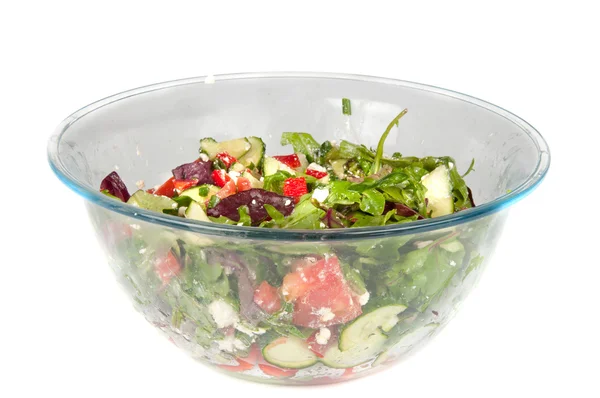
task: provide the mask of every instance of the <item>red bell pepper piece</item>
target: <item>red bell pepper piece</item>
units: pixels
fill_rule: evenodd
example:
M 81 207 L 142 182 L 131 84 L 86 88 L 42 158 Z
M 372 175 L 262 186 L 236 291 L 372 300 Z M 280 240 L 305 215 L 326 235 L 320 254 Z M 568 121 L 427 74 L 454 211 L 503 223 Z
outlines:
M 295 375 L 298 371 L 298 369 L 284 369 L 270 365 L 264 364 L 258 364 L 259 368 L 266 374 L 278 378 L 282 378 L 291 377 Z
M 274 156 L 272 157 L 276 159 L 282 163 L 293 169 L 297 168 L 301 166 L 301 162 L 296 154 L 292 154 L 290 155 L 286 155 Z
M 217 193 L 216 196 L 220 199 L 224 199 L 224 198 L 234 194 L 237 192 L 236 185 L 234 181 L 230 179 Z
M 221 152 L 216 155 L 217 159 L 221 160 L 228 170 L 232 164 L 237 163 L 237 159 L 226 152 Z
M 292 177 L 287 179 L 284 181 L 283 192 L 285 196 L 290 196 L 296 198 L 298 198 L 308 192 L 308 190 L 305 178 L 301 177 L 296 178 Z
M 313 169 L 307 169 L 305 172 L 305 174 L 312 176 L 318 179 L 320 179 L 328 175 L 328 173 L 326 172 L 320 171 Z
M 219 169 L 212 171 L 212 177 L 215 184 L 216 185 L 220 187 L 224 187 L 227 182 L 231 181 L 231 177 L 223 170 L 217 170 Z

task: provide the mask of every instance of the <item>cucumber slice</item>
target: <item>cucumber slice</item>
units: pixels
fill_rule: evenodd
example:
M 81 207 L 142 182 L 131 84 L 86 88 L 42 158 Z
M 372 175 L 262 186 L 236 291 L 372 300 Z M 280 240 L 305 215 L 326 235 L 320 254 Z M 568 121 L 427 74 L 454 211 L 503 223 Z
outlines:
M 432 212 L 432 217 L 438 217 L 454 213 L 454 204 L 452 194 L 452 186 L 448 169 L 445 165 L 441 165 L 428 174 L 424 176 L 421 181 L 427 190 L 425 196 L 428 202 L 427 210 Z
M 210 220 L 200 204 L 196 201 L 192 201 L 188 207 L 185 212 L 185 217 L 191 219 L 210 222 Z
M 247 138 L 248 142 L 251 144 L 250 150 L 244 155 L 237 160 L 245 166 L 249 167 L 253 164 L 259 170 L 261 169 L 264 157 L 265 149 L 265 145 L 261 138 L 251 136 Z
M 386 342 L 387 337 L 379 331 L 376 331 L 367 338 L 364 339 L 360 345 L 355 346 L 351 349 L 342 352 L 337 345 L 334 345 L 326 351 L 321 361 L 326 365 L 335 368 L 347 368 L 357 366 L 367 362 L 380 353 Z
M 332 169 L 334 173 L 337 177 L 338 179 L 342 179 L 346 178 L 345 171 L 345 164 L 347 163 L 347 159 L 338 159 L 331 161 Z
M 264 160 L 263 169 L 263 175 L 266 177 L 275 174 L 277 171 L 282 170 L 288 172 L 293 175 L 296 174 L 295 170 L 284 164 L 276 159 L 271 157 L 265 156 Z
M 220 188 L 216 186 L 208 184 L 204 184 L 204 185 L 193 187 L 186 190 L 182 192 L 179 196 L 185 196 L 189 197 L 195 201 L 201 203 L 203 203 L 208 200 L 212 196 L 218 192 Z
M 252 187 L 253 188 L 263 188 L 264 184 L 263 182 L 259 180 L 251 173 L 247 171 L 245 171 L 242 175 L 242 177 L 246 178 L 249 180 Z
M 226 152 L 230 155 L 238 159 L 242 157 L 250 150 L 251 146 L 250 142 L 245 138 L 240 138 L 221 142 L 217 142 L 211 138 L 205 138 L 200 141 L 200 147 L 201 151 L 207 154 L 211 160 L 215 158 L 218 153 L 222 152 Z
M 387 333 L 398 321 L 398 315 L 408 307 L 399 304 L 395 304 L 377 308 L 356 318 L 352 323 L 345 327 L 341 333 L 339 343 L 339 350 L 344 351 L 355 349 L 363 346 L 368 339 L 374 334 L 381 333 L 379 330 L 380 329 Z
M 290 337 L 279 337 L 264 347 L 262 353 L 266 361 L 274 365 L 285 368 L 290 368 L 299 369 L 308 367 L 314 365 L 318 360 L 317 356 L 309 349 L 306 342 L 296 337 L 288 336 Z
M 127 203 L 137 207 L 162 213 L 162 209 L 177 209 L 178 206 L 177 203 L 170 198 L 165 196 L 155 195 L 148 193 L 143 190 L 138 190 L 130 197 Z

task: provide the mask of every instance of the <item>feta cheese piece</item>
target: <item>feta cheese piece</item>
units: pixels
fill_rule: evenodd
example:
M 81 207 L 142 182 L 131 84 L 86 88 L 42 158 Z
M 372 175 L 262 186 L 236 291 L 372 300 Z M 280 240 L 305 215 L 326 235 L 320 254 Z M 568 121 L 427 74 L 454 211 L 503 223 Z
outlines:
M 325 307 L 318 309 L 314 314 L 319 315 L 320 319 L 322 322 L 326 322 L 331 320 L 336 317 L 334 313 L 333 313 L 329 307 Z
M 238 339 L 233 335 L 227 335 L 224 339 L 216 341 L 219 348 L 221 350 L 229 352 L 233 352 L 237 349 L 238 350 L 243 350 L 247 347 L 242 341 Z
M 329 190 L 326 188 L 318 188 L 313 191 L 313 193 L 312 198 L 318 201 L 319 202 L 324 202 L 327 198 L 329 195 Z
M 136 182 L 136 186 L 139 188 L 137 189 L 143 189 L 145 187 L 145 183 L 144 180 L 139 180 Z
M 204 153 L 200 153 L 199 157 L 203 162 L 207 162 L 209 159 L 208 155 Z
M 331 336 L 331 331 L 327 328 L 323 326 L 315 336 L 315 339 L 318 344 L 323 345 L 327 344 Z
M 367 290 L 364 294 L 359 297 L 359 302 L 361 306 L 363 306 L 367 304 L 370 298 L 370 295 L 368 291 Z
M 235 182 L 233 183 L 237 183 L 237 179 L 242 175 L 240 173 L 234 170 L 230 170 L 228 174 L 230 178 Z
M 215 300 L 208 306 L 209 312 L 213 318 L 215 322 L 219 328 L 223 328 L 235 325 L 240 321 L 238 315 L 232 306 L 222 300 Z
M 318 164 L 313 162 L 312 164 L 311 162 L 307 168 L 308 169 L 323 172 L 327 172 L 326 168 Z

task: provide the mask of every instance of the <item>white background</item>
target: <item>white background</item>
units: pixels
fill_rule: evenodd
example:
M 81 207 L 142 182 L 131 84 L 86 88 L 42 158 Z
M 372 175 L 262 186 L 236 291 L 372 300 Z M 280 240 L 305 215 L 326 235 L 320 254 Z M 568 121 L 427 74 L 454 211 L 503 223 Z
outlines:
M 0 63 L 2 210 L 0 346 L 0 396 L 161 396 L 299 396 L 334 394 L 338 396 L 599 396 L 599 305 L 600 265 L 597 203 L 600 199 L 598 168 L 599 104 L 598 15 L 587 2 L 409 2 L 350 1 L 338 2 L 176 2 L 81 2 L 47 1 L 4 4 L 0 13 L 0 37 L 3 59 Z M 493 263 L 461 311 L 440 336 L 411 360 L 380 374 L 344 384 L 314 388 L 281 388 L 238 381 L 215 372 L 188 359 L 134 312 L 126 297 L 120 292 L 92 234 L 81 200 L 50 173 L 45 154 L 46 140 L 60 120 L 83 105 L 116 92 L 156 82 L 213 73 L 277 70 L 322 71 L 368 74 L 427 83 L 467 93 L 505 107 L 533 124 L 548 140 L 553 158 L 548 177 L 538 190 L 514 207 Z

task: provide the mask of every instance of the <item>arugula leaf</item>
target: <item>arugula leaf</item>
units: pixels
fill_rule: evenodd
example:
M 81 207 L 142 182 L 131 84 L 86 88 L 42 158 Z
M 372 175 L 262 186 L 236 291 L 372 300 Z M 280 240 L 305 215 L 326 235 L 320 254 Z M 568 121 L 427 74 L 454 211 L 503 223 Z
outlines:
M 380 170 L 381 164 L 381 160 L 383 156 L 384 147 L 385 141 L 391 130 L 395 126 L 397 126 L 399 121 L 409 110 L 405 109 L 397 115 L 389 124 L 379 140 L 375 157 L 369 173 L 370 175 L 375 174 Z
M 308 162 L 314 162 L 317 158 L 318 153 L 320 148 L 320 145 L 310 134 L 301 132 L 286 132 L 282 134 L 280 145 L 286 145 L 290 144 L 293 146 L 295 153 L 303 153 L 307 158 Z
M 306 194 L 301 200 L 294 209 L 291 215 L 286 218 L 285 223 L 281 224 L 281 228 L 290 229 L 323 229 L 324 226 L 321 220 L 325 214 L 323 210 L 314 206 L 311 202 L 310 198 L 311 198 L 310 194 Z
M 475 159 L 473 158 L 469 166 L 469 167 L 466 172 L 462 175 L 461 174 L 461 178 L 465 178 L 470 172 L 474 171 Z
M 279 194 L 283 194 L 283 186 L 286 179 L 292 177 L 292 174 L 286 171 L 282 170 L 278 170 L 276 173 L 269 176 L 264 177 L 264 182 L 263 189 L 275 192 Z
M 375 154 L 364 145 L 357 145 L 349 142 L 343 139 L 340 143 L 338 154 L 339 158 L 363 158 L 373 162 Z
M 348 189 L 352 191 L 363 192 L 368 189 L 375 188 L 381 188 L 398 185 L 408 180 L 409 176 L 402 170 L 400 171 L 395 171 L 377 180 L 369 179 L 366 180 L 362 183 L 352 185 Z
M 375 216 L 381 215 L 383 213 L 385 205 L 385 199 L 384 195 L 375 189 L 367 189 L 362 194 L 362 199 L 360 203 L 360 209 L 365 212 Z
M 351 205 L 355 203 L 360 203 L 361 199 L 361 195 L 359 192 L 351 191 L 347 189 L 353 184 L 349 181 L 342 180 L 344 181 L 335 181 L 331 182 L 328 186 L 330 192 L 325 202 L 326 204 L 331 205 L 339 204 L 340 205 Z
M 383 226 L 387 224 L 390 219 L 395 213 L 395 210 L 392 210 L 383 215 L 372 216 L 365 213 L 359 212 L 350 213 L 349 218 L 355 222 L 352 224 L 352 228 L 360 227 L 375 226 Z
M 281 224 L 285 222 L 285 218 L 283 214 L 280 212 L 273 206 L 269 204 L 265 204 L 264 207 L 268 214 L 272 219 L 272 221 L 276 224 Z

